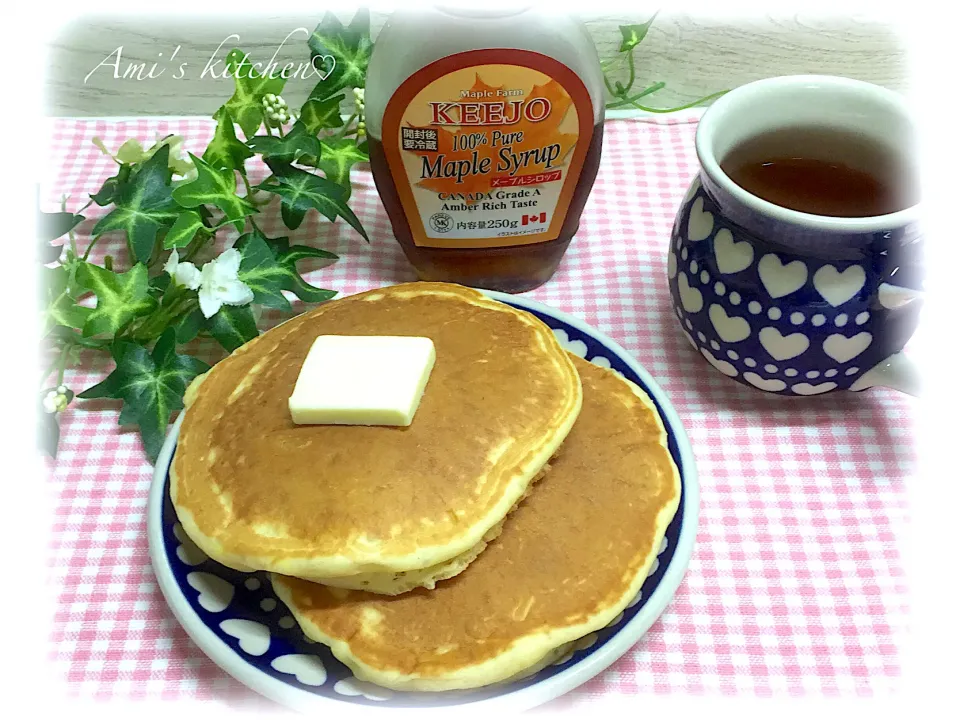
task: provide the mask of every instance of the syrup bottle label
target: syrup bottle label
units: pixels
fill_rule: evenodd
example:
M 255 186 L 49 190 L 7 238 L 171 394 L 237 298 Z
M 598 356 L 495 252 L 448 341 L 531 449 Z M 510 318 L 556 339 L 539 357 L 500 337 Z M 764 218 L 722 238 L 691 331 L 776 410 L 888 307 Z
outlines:
M 449 56 L 422 68 L 399 87 L 385 109 L 382 146 L 416 245 L 445 248 L 481 248 L 525 245 L 557 239 L 560 233 L 593 133 L 593 104 L 581 79 L 563 64 L 539 53 L 509 49 L 471 51 Z

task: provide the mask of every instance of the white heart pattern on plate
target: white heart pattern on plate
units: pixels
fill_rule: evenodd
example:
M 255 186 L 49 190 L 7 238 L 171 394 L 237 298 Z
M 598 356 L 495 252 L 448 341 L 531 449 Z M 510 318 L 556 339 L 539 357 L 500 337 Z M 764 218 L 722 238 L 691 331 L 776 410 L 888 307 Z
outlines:
M 735 241 L 729 229 L 721 229 L 714 238 L 714 249 L 718 270 L 724 274 L 733 274 L 749 268 L 754 258 L 753 246 L 748 241 Z
M 182 543 L 176 548 L 176 553 L 179 559 L 185 564 L 191 566 L 195 566 L 201 564 L 209 558 L 196 545 L 183 529 L 180 523 L 176 523 L 173 528 L 174 536 Z
M 737 376 L 738 372 L 732 364 L 726 361 L 717 359 L 708 349 L 704 348 L 700 351 L 706 359 L 716 368 L 721 372 L 730 377 Z
M 841 334 L 832 334 L 823 343 L 823 352 L 839 363 L 844 363 L 858 356 L 868 348 L 872 341 L 872 335 L 867 332 L 863 332 L 848 338 Z
M 680 272 L 678 282 L 679 293 L 682 305 L 685 310 L 690 313 L 697 313 L 703 308 L 703 298 L 701 292 L 697 289 L 690 286 L 685 272 Z
M 585 358 L 587 350 L 586 344 L 580 340 L 571 340 L 565 330 L 561 329 L 554 329 L 553 332 L 559 343 L 563 349 L 581 358 Z
M 776 378 L 765 379 L 753 372 L 744 372 L 743 378 L 756 387 L 763 390 L 775 392 L 780 391 L 786 388 L 786 383 Z
M 802 383 L 791 386 L 792 391 L 800 395 L 815 395 L 824 393 L 835 389 L 838 385 L 834 382 L 827 382 L 816 385 L 812 385 L 808 383 Z
M 852 265 L 841 273 L 833 265 L 825 265 L 816 271 L 813 277 L 813 284 L 818 293 L 833 307 L 838 307 L 858 294 L 863 287 L 866 277 L 864 269 L 858 265 Z
M 781 361 L 796 357 L 804 353 L 809 348 L 809 340 L 803 333 L 794 333 L 784 337 L 775 327 L 763 327 L 759 333 L 759 340 L 764 349 L 775 359 Z
M 263 624 L 248 620 L 234 618 L 220 622 L 220 628 L 227 634 L 239 640 L 239 646 L 245 652 L 254 656 L 260 656 L 266 653 L 269 648 L 271 640 L 269 629 Z
M 189 585 L 199 592 L 198 603 L 207 611 L 216 613 L 224 611 L 234 597 L 235 587 L 226 580 L 208 573 L 195 571 L 187 574 L 187 581 Z
M 338 681 L 334 686 L 334 691 L 342 695 L 353 697 L 361 695 L 367 699 L 375 701 L 384 701 L 390 699 L 393 695 L 393 691 L 352 677 Z
M 784 265 L 775 254 L 770 253 L 762 257 L 758 264 L 758 272 L 762 283 L 772 298 L 779 298 L 790 294 L 798 290 L 805 284 L 808 274 L 807 266 L 801 260 L 796 260 Z
M 699 196 L 692 206 L 688 217 L 687 232 L 688 239 L 692 242 L 697 242 L 706 239 L 712 231 L 714 224 L 714 218 L 711 212 L 703 210 L 703 198 Z
M 271 662 L 271 666 L 279 672 L 292 675 L 302 684 L 315 687 L 323 685 L 326 681 L 327 675 L 325 668 L 321 659 L 317 656 L 301 654 L 279 656 Z
M 739 342 L 750 336 L 750 327 L 748 321 L 741 317 L 735 316 L 728 316 L 722 306 L 718 304 L 712 304 L 709 309 L 709 316 L 712 323 L 718 334 L 724 342 L 731 343 Z

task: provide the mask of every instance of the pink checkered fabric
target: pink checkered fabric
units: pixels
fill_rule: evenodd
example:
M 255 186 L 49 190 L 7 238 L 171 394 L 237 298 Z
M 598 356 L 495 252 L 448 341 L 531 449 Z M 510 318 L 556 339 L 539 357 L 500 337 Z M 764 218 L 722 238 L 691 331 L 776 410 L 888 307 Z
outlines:
M 911 427 L 916 408 L 911 400 L 879 388 L 860 394 L 833 394 L 800 404 L 747 389 L 708 368 L 682 338 L 668 298 L 664 257 L 675 212 L 697 167 L 693 146 L 695 117 L 607 122 L 601 170 L 576 237 L 554 279 L 529 295 L 582 319 L 616 339 L 652 373 L 676 407 L 690 435 L 703 485 L 700 527 L 692 563 L 674 601 L 641 642 L 612 667 L 553 706 L 588 706 L 599 697 L 662 694 L 785 696 L 878 696 L 897 691 L 909 600 L 898 546 L 907 518 L 905 484 L 915 471 Z M 49 655 L 74 695 L 108 699 L 153 698 L 211 698 L 247 704 L 254 696 L 210 662 L 178 626 L 156 586 L 148 558 L 145 512 L 151 473 L 136 433 L 117 427 L 118 407 L 111 401 L 76 402 L 63 418 L 61 452 L 48 474 L 55 500 L 51 578 L 60 591 Z M 114 150 L 128 137 L 148 141 L 169 133 L 184 135 L 186 148 L 200 154 L 213 131 L 207 119 L 142 119 L 134 121 L 57 121 L 52 124 L 47 177 L 42 196 L 51 211 L 64 193 L 74 210 L 112 174 L 114 166 L 91 142 L 96 135 Z M 345 223 L 306 222 L 292 239 L 335 251 L 342 259 L 307 276 L 312 283 L 348 294 L 415 278 L 396 243 L 368 171 L 355 170 L 352 206 L 372 236 L 368 246 Z M 102 378 L 111 364 L 91 357 L 67 374 L 66 383 L 78 392 Z M 105 240 L 97 252 L 121 253 L 122 244 Z M 94 207 L 80 230 L 88 231 L 101 212 Z M 278 218 L 264 229 L 279 234 L 283 229 Z

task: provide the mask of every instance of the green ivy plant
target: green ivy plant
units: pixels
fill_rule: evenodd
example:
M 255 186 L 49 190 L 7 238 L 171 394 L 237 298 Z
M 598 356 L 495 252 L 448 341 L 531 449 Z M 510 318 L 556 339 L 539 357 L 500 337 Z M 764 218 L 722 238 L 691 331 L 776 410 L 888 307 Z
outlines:
M 718 98 L 727 92 L 726 90 L 711 94 L 686 104 L 669 108 L 659 108 L 640 103 L 641 100 L 665 88 L 667 83 L 655 82 L 635 93 L 633 89 L 637 80 L 634 52 L 644 39 L 657 16 L 659 10 L 644 23 L 619 26 L 622 40 L 617 53 L 614 57 L 601 62 L 606 87 L 612 98 L 606 104 L 606 109 L 620 109 L 631 108 L 658 114 L 675 112 L 692 108 L 709 102 Z M 621 71 L 626 63 L 628 75 L 626 84 L 611 79 L 613 75 Z
M 333 222 L 342 219 L 368 241 L 363 225 L 349 207 L 351 167 L 368 159 L 365 135 L 363 89 L 372 47 L 369 12 L 361 9 L 346 27 L 328 12 L 307 40 L 311 63 L 320 60 L 329 71 L 296 112 L 289 109 L 281 96 L 286 79 L 257 74 L 242 49 L 232 49 L 225 62 L 235 81 L 234 93 L 214 114 L 214 136 L 201 155 L 180 156 L 181 137 L 167 136 L 145 149 L 137 138 L 126 140 L 114 154 L 97 139 L 97 146 L 116 161 L 117 170 L 77 213 L 38 213 L 42 332 L 51 361 L 41 376 L 39 436 L 43 450 L 55 457 L 59 441 L 59 416 L 76 396 L 64 383 L 65 368 L 79 363 L 83 350 L 109 354 L 116 367 L 103 381 L 79 393 L 76 397 L 121 400 L 120 425 L 137 427 L 149 459 L 156 462 L 171 415 L 182 408 L 186 385 L 209 367 L 191 353 L 189 342 L 210 337 L 229 353 L 258 335 L 256 313 L 261 307 L 290 311 L 285 291 L 308 303 L 325 302 L 337 293 L 308 284 L 298 272 L 299 261 L 314 258 L 335 262 L 336 254 L 304 245 L 291 245 L 287 237 L 268 237 L 256 222 L 275 195 L 285 227 L 295 231 L 312 210 Z M 661 109 L 641 105 L 639 100 L 665 87 L 660 81 L 634 94 L 636 77 L 634 55 L 656 15 L 644 24 L 620 26 L 623 39 L 616 57 L 603 63 L 605 82 L 612 97 L 607 108 L 633 107 L 651 112 L 671 112 L 704 103 L 723 93 L 718 93 L 677 108 Z M 105 256 L 101 265 L 91 260 L 91 250 L 102 237 L 114 233 L 125 237 L 125 258 Z M 75 229 L 92 203 L 109 211 L 94 224 L 91 241 L 81 251 Z M 233 226 L 241 235 L 232 247 L 198 267 L 195 263 L 212 246 L 221 230 Z M 271 173 L 264 181 L 252 186 L 245 163 L 259 156 Z M 626 84 L 610 79 L 625 63 L 630 73 Z M 353 96 L 353 113 L 344 120 L 347 95 Z M 50 244 L 66 235 L 65 247 Z
M 229 353 L 259 334 L 255 313 L 262 307 L 291 310 L 285 291 L 310 304 L 334 298 L 335 291 L 315 287 L 302 278 L 297 263 L 312 257 L 334 262 L 338 256 L 321 249 L 291 243 L 287 237 L 268 237 L 257 220 L 276 195 L 283 224 L 292 231 L 300 227 L 308 213 L 315 211 L 332 222 L 342 219 L 366 240 L 368 235 L 349 205 L 351 167 L 367 160 L 362 91 L 371 50 L 369 13 L 361 9 L 346 27 L 331 13 L 327 13 L 307 41 L 311 62 L 323 63 L 328 72 L 297 111 L 289 110 L 281 96 L 286 79 L 256 73 L 247 54 L 235 48 L 226 55 L 226 66 L 235 79 L 234 93 L 214 114 L 215 134 L 201 155 L 180 156 L 181 137 L 169 136 L 144 149 L 138 139 L 129 139 L 114 153 L 94 142 L 117 163 L 117 170 L 77 213 L 39 213 L 42 331 L 51 362 L 41 377 L 40 437 L 42 448 L 55 457 L 59 441 L 59 416 L 76 396 L 64 383 L 65 368 L 79 362 L 82 350 L 109 353 L 116 367 L 103 381 L 78 393 L 76 397 L 121 400 L 120 426 L 136 426 L 151 462 L 158 456 L 171 415 L 183 407 L 183 395 L 190 381 L 209 367 L 184 346 L 199 337 L 210 337 Z M 91 260 L 91 251 L 101 238 L 117 233 L 125 238 L 125 258 L 106 256 L 101 265 Z M 79 248 L 75 229 L 93 203 L 108 210 L 94 225 L 87 247 Z M 233 247 L 197 266 L 224 229 L 231 226 L 241 233 Z M 271 172 L 265 180 L 253 186 L 245 163 L 259 156 Z M 349 93 L 354 98 L 355 113 L 345 122 L 343 108 Z M 66 235 L 65 247 L 50 244 Z

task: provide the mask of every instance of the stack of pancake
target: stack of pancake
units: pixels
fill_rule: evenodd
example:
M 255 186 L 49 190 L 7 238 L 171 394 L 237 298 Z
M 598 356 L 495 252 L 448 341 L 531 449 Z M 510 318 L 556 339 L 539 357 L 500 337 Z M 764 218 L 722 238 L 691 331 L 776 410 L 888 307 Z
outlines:
M 562 656 L 573 642 L 611 622 L 638 593 L 680 500 L 679 475 L 667 449 L 665 429 L 652 401 L 633 383 L 565 352 L 550 329 L 537 318 L 457 285 L 413 282 L 345 297 L 288 321 L 243 346 L 191 384 L 171 474 L 171 499 L 186 533 L 214 560 L 240 571 L 269 571 L 274 589 L 309 638 L 323 643 L 361 679 L 394 689 L 436 691 L 480 687 L 526 675 Z M 318 335 L 402 335 L 431 337 L 436 348 L 436 362 L 412 425 L 405 427 L 294 425 L 287 404 L 305 356 Z

